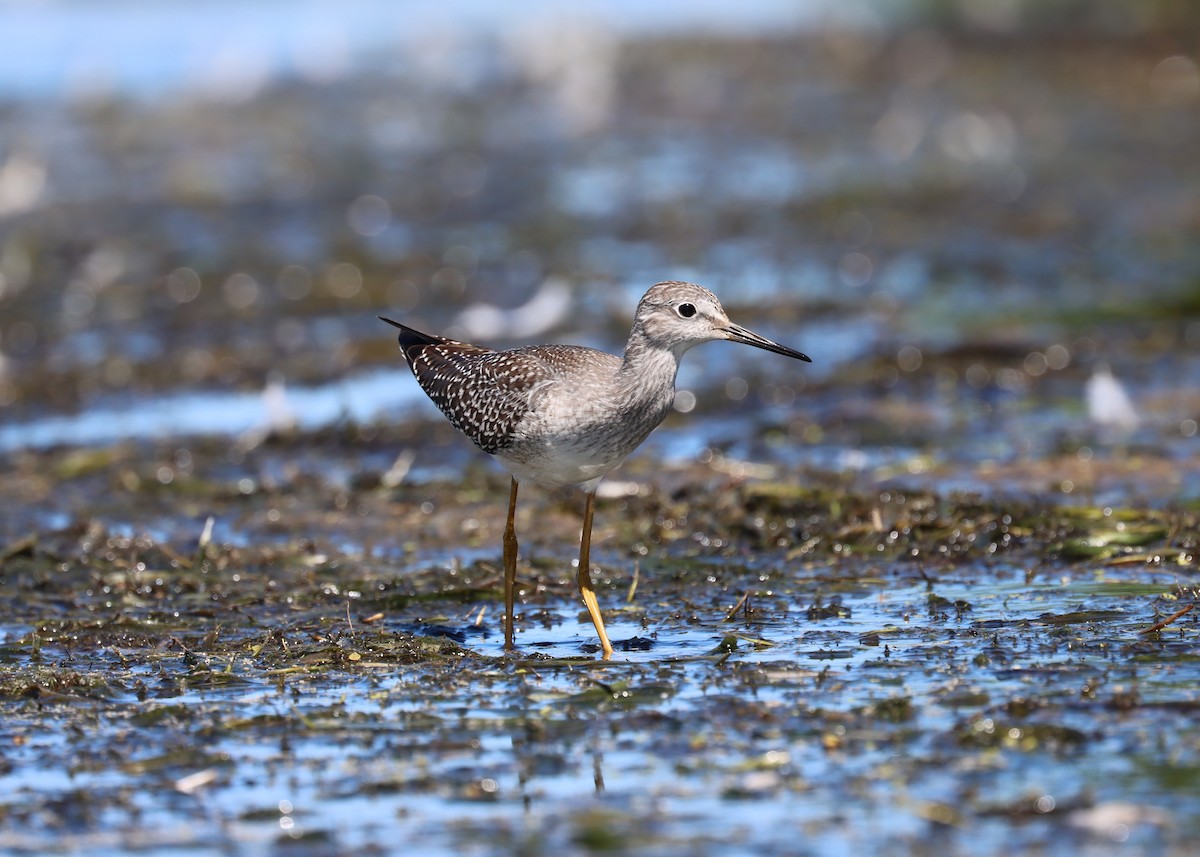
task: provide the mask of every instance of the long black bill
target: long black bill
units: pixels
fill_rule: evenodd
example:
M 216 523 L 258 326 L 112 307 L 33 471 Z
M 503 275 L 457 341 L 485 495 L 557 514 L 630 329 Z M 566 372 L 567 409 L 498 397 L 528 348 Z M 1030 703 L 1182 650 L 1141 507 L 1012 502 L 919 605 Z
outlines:
M 734 342 L 750 345 L 765 350 L 807 362 L 812 362 L 808 356 L 800 352 L 772 341 L 736 324 L 731 324 L 723 330 L 728 340 Z
M 397 328 L 404 329 L 405 326 L 391 319 L 381 316 L 377 316 L 378 319 L 387 323 Z

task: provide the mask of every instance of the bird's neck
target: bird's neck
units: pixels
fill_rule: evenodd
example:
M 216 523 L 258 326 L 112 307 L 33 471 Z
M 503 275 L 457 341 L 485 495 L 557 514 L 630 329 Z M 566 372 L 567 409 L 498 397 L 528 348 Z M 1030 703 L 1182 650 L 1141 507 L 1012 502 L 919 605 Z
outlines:
M 672 350 L 654 345 L 636 331 L 627 344 L 617 379 L 627 393 L 629 399 L 657 403 L 673 399 L 675 382 L 680 357 Z

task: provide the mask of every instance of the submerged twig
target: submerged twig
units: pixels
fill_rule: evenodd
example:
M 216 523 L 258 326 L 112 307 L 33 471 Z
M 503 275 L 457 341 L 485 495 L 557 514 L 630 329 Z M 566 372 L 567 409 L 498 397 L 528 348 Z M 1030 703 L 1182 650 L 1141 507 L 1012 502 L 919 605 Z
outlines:
M 1195 604 L 1189 604 L 1179 610 L 1170 616 L 1140 631 L 1141 634 L 1149 634 L 1160 630 L 1194 609 Z
M 749 590 L 746 590 L 738 601 L 727 613 L 723 621 L 726 622 L 732 622 L 739 610 L 746 606 L 751 594 Z

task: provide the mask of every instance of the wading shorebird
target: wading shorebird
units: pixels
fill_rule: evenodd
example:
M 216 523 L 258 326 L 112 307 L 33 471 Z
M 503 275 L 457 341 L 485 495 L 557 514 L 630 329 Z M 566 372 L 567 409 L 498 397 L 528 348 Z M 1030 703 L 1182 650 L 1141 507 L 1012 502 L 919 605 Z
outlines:
M 731 322 L 716 296 L 702 286 L 672 280 L 652 286 L 640 300 L 623 357 L 585 347 L 565 345 L 535 345 L 499 351 L 419 332 L 385 317 L 380 319 L 400 329 L 399 346 L 419 385 L 454 426 L 485 452 L 495 456 L 512 475 L 504 543 L 505 649 L 514 648 L 514 609 L 518 544 L 515 529 L 515 512 L 519 483 L 529 481 L 546 487 L 577 486 L 586 494 L 577 575 L 581 597 L 594 624 L 606 659 L 613 652 L 590 578 L 590 548 L 595 492 L 603 477 L 632 453 L 672 410 L 679 359 L 692 346 L 719 339 L 749 345 L 807 362 L 811 358 Z

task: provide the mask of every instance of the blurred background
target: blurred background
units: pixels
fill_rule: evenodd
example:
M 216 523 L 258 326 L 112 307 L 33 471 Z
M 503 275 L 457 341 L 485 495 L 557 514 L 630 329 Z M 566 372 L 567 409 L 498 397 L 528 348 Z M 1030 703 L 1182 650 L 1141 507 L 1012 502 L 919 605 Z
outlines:
M 418 841 L 424 854 L 1083 854 L 1193 854 L 1200 835 L 1195 563 L 1200 496 L 1200 3 L 1191 0 L 442 0 L 0 0 L 0 854 L 376 855 Z M 501 545 L 508 478 L 447 424 L 412 379 L 382 314 L 427 331 L 497 346 L 559 341 L 621 351 L 640 294 L 664 279 L 692 279 L 715 290 L 737 322 L 812 356 L 811 364 L 718 342 L 684 358 L 674 414 L 601 488 L 591 560 L 618 659 L 591 665 L 592 628 L 575 595 L 579 495 L 522 491 L 520 658 L 500 657 Z
M 44 1 L 0 3 L 0 453 L 182 437 L 239 437 L 256 430 L 307 432 L 441 423 L 408 375 L 381 312 L 430 331 L 498 346 L 560 340 L 620 351 L 637 297 L 654 281 L 690 278 L 717 291 L 736 320 L 813 356 L 811 368 L 712 343 L 687 356 L 675 418 L 656 436 L 657 454 L 687 460 L 725 456 L 928 480 L 948 489 L 986 486 L 1072 492 L 1067 466 L 1141 456 L 1114 491 L 1160 503 L 1200 498 L 1195 439 L 1200 411 L 1200 15 L 1192 2 L 966 0 L 521 3 L 247 2 Z

